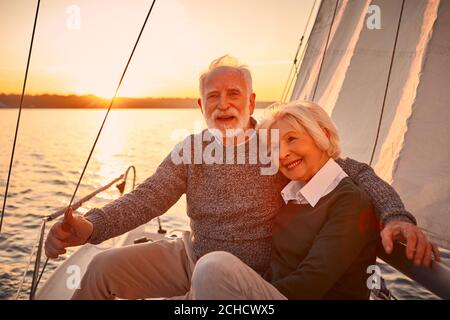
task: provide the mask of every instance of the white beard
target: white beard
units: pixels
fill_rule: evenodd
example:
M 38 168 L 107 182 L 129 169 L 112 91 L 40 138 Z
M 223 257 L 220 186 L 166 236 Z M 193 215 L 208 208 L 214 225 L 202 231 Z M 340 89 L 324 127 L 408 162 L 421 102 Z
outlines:
M 228 109 L 225 113 L 216 109 L 211 115 L 210 117 L 205 117 L 206 123 L 209 129 L 214 129 L 221 130 L 222 134 L 226 134 L 228 137 L 235 136 L 241 132 L 245 132 L 251 117 L 250 110 L 248 104 L 245 110 L 245 113 L 241 115 L 236 109 L 232 108 Z M 216 124 L 215 120 L 218 116 L 222 116 L 224 115 L 231 116 L 235 117 L 238 121 L 234 126 L 226 126 L 219 128 Z

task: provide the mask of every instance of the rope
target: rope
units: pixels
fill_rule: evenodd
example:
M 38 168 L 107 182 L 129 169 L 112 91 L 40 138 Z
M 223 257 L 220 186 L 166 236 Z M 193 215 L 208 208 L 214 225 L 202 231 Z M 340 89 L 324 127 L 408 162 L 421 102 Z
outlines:
M 41 259 L 44 235 L 45 232 L 46 220 L 44 219 L 43 218 L 41 226 L 39 242 L 38 247 L 36 254 L 35 265 L 33 275 L 31 288 L 30 295 L 30 300 L 33 300 L 37 288 L 38 280 L 37 276 L 39 271 Z M 47 260 L 45 264 L 47 264 L 48 260 L 48 257 Z
M 115 183 L 124 178 L 124 175 L 122 175 L 117 178 L 116 178 L 107 184 L 97 189 L 76 202 L 71 206 L 74 211 L 81 207 L 84 203 L 88 201 L 94 197 L 98 194 L 108 189 Z M 46 217 L 47 221 L 51 221 L 62 215 L 66 212 L 66 208 L 63 208 L 51 214 Z
M 334 24 L 335 18 L 336 15 L 339 2 L 339 0 L 336 0 L 336 3 L 332 19 L 326 42 L 325 48 L 323 53 L 321 62 L 319 70 L 318 77 L 316 81 L 315 87 L 312 98 L 311 100 L 314 101 L 316 93 L 320 79 L 321 74 L 323 65 L 325 58 L 326 53 L 328 48 L 329 41 L 331 34 L 332 29 Z
M 18 290 L 16 294 L 16 299 L 17 301 L 20 297 L 21 291 L 23 287 L 26 282 L 26 278 L 29 268 L 29 267 L 31 264 L 32 258 L 40 240 L 41 230 L 40 228 L 37 235 L 30 253 L 28 261 L 18 288 Z
M 391 76 L 393 65 L 395 55 L 396 51 L 399 34 L 402 19 L 405 2 L 405 0 L 403 0 L 402 3 L 396 34 L 394 42 L 394 45 L 391 58 L 388 75 L 383 99 L 381 111 L 378 125 L 377 132 L 370 160 L 369 165 L 372 165 L 373 160 L 378 142 L 381 126 L 387 95 Z
M 18 115 L 17 120 L 15 131 L 11 156 L 8 173 L 6 187 L 4 196 L 1 216 L 0 221 L 0 231 L 1 233 L 2 226 L 5 210 L 7 199 L 9 187 L 10 179 L 12 171 L 13 164 L 18 133 L 20 122 L 22 108 L 26 86 L 30 62 L 34 39 L 38 16 L 40 4 L 40 0 L 38 0 L 36 10 L 33 28 L 31 40 L 29 50 L 26 68 L 25 74 L 21 96 Z
M 134 166 L 130 166 L 124 174 L 105 185 L 97 189 L 93 192 L 91 194 L 87 195 L 72 205 L 72 209 L 75 210 L 83 204 L 101 192 L 106 190 L 112 186 L 115 183 L 121 179 L 126 183 L 128 174 L 131 169 L 133 170 L 132 190 L 136 189 L 135 188 L 136 176 L 136 170 Z M 42 250 L 43 238 L 42 226 L 41 226 L 29 256 L 29 259 L 22 277 L 16 296 L 17 301 L 20 297 L 21 292 L 26 280 L 26 278 L 31 261 L 35 251 L 37 247 L 39 251 Z M 46 221 L 51 221 L 64 213 L 66 209 L 65 208 L 59 210 L 48 216 L 44 217 L 42 222 L 44 225 Z M 32 286 L 30 294 L 33 294 L 33 291 L 36 286 L 37 285 L 32 283 Z M 42 272 L 36 281 L 39 282 L 43 274 Z M 35 279 L 36 269 L 33 272 L 33 279 Z M 49 260 L 46 260 L 43 268 L 45 268 Z M 121 196 L 124 192 L 119 190 Z
M 131 53 L 123 72 L 114 94 L 113 98 L 112 98 L 107 111 L 105 115 L 101 126 L 95 140 L 88 157 L 76 187 L 69 204 L 66 210 L 67 210 L 71 207 L 83 177 L 92 155 L 105 123 L 119 90 L 127 70 L 135 51 L 147 22 L 150 15 L 153 9 L 156 0 L 153 0 L 144 22 L 142 26 Z M 35 290 L 37 290 L 38 285 L 47 265 L 49 258 L 46 258 L 45 262 L 40 275 L 35 286 Z
M 312 14 L 316 5 L 317 0 L 314 0 L 314 2 L 310 11 L 304 30 L 300 39 L 300 41 L 290 70 L 288 75 L 288 79 L 287 80 L 282 94 L 281 101 L 285 101 L 288 95 L 293 82 L 298 71 L 296 67 L 298 60 L 298 55 L 302 46 L 305 35 L 311 20 Z M 301 60 L 302 60 L 304 55 L 306 46 L 305 47 L 303 51 Z M 294 71 L 295 68 L 295 72 L 292 74 L 292 71 Z M 292 80 L 291 77 L 293 75 Z
M 292 64 L 290 70 L 288 74 L 288 78 L 287 78 L 282 94 L 280 101 L 284 102 L 287 96 L 288 86 L 290 87 L 291 80 L 295 78 L 293 76 L 292 78 L 294 68 L 295 68 L 297 61 L 297 56 L 298 54 L 304 38 L 303 35 L 300 40 L 300 42 L 298 46 L 297 51 Z
M 299 64 L 295 66 L 295 69 L 294 76 L 291 81 L 287 90 L 287 94 L 292 91 L 291 90 L 292 85 L 297 78 L 300 70 L 301 64 Z M 309 37 L 307 43 L 305 46 L 301 56 L 300 60 L 303 64 L 303 60 L 306 53 L 306 49 L 309 44 L 310 39 Z M 285 100 L 287 97 L 286 95 L 286 97 Z M 291 98 L 292 100 L 292 95 Z
M 43 269 L 39 276 L 39 278 L 38 278 L 35 286 L 33 292 L 33 298 L 34 300 L 34 296 L 37 290 L 38 285 L 43 275 L 45 269 L 49 261 L 48 257 L 45 261 L 44 266 L 43 264 Z
M 67 209 L 69 209 L 71 206 L 75 197 L 81 182 L 85 172 L 90 160 L 106 121 L 113 104 L 115 100 L 126 72 L 133 56 L 136 48 L 138 44 L 146 24 L 154 6 L 156 0 L 153 0 L 152 4 L 146 17 L 137 39 L 134 46 L 127 63 L 121 77 L 114 94 L 113 98 L 112 98 L 98 133 L 95 140 L 88 157 L 78 182 Z

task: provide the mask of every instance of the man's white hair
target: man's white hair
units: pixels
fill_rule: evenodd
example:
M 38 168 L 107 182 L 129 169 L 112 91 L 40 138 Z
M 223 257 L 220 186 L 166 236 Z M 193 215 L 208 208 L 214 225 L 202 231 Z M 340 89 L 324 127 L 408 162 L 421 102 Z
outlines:
M 201 74 L 199 80 L 199 85 L 200 95 L 203 99 L 204 82 L 205 78 L 214 71 L 220 68 L 229 68 L 237 71 L 241 73 L 245 80 L 247 86 L 248 94 L 249 96 L 253 92 L 252 85 L 252 78 L 251 73 L 247 65 L 240 64 L 239 60 L 232 56 L 228 55 L 224 55 L 212 61 L 207 70 Z
M 286 104 L 276 103 L 266 108 L 264 118 L 258 127 L 261 129 L 271 129 L 275 122 L 282 119 L 286 121 L 295 128 L 303 127 L 313 139 L 318 147 L 322 150 L 326 152 L 328 156 L 336 160 L 340 155 L 340 144 L 338 132 L 336 125 L 324 109 L 314 102 L 297 100 Z

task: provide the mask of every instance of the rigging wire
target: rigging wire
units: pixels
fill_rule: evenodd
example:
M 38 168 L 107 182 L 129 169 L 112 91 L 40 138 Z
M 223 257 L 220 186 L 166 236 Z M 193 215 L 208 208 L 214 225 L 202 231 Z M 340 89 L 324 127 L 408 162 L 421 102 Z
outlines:
M 140 40 L 142 34 L 155 4 L 156 0 L 153 0 L 150 8 L 145 19 L 128 60 L 116 89 L 114 95 L 111 100 L 109 106 L 105 115 L 102 123 L 86 162 L 76 187 L 69 204 L 67 207 L 66 212 L 70 209 L 79 187 L 94 150 L 104 126 L 108 116 L 119 90 L 127 70 L 133 56 L 136 48 Z M 34 291 L 36 291 L 40 280 L 44 272 L 48 262 L 49 258 L 46 258 L 43 268 L 34 288 Z
M 120 197 L 124 194 L 127 178 L 130 170 L 133 170 L 133 177 L 131 190 L 135 190 L 136 171 L 134 166 L 129 166 L 126 172 L 108 183 L 95 190 L 81 199 L 76 202 L 72 205 L 73 210 L 78 208 L 91 199 L 100 193 L 108 189 L 114 185 L 118 181 L 122 180 L 122 182 L 116 185 L 117 188 L 120 192 Z M 17 301 L 20 297 L 21 292 L 25 283 L 29 268 L 31 264 L 32 258 L 36 249 L 41 252 L 43 241 L 42 241 L 44 234 L 42 231 L 43 229 L 41 223 L 41 228 L 39 228 L 39 232 L 34 243 L 35 243 L 30 253 L 28 262 L 25 268 L 22 279 L 19 285 L 16 296 Z M 42 223 L 44 224 L 49 221 L 51 221 L 64 214 L 65 210 L 65 206 L 63 209 L 56 211 L 42 219 Z M 36 263 L 37 260 L 35 260 L 35 266 L 33 270 L 32 279 L 38 279 L 39 282 L 42 275 L 37 278 L 36 273 L 39 272 Z M 30 297 L 34 294 L 35 283 L 32 283 L 31 286 Z M 47 259 L 46 263 L 49 261 Z
M 301 58 L 299 60 L 299 64 L 296 66 L 295 75 L 291 82 L 287 92 L 291 92 L 291 88 L 294 83 L 294 89 L 292 90 L 295 90 L 295 86 L 294 82 L 297 80 L 299 75 L 300 69 L 303 63 L 307 48 L 309 47 L 309 45 L 311 38 L 311 33 L 308 38 L 307 42 L 303 50 Z M 323 4 L 324 4 L 324 0 L 322 0 L 320 3 L 318 10 L 316 14 L 314 25 L 317 21 L 317 18 L 319 13 L 321 12 Z M 292 91 L 290 99 L 292 100 L 293 96 L 293 92 Z M 294 98 L 298 100 L 298 97 Z
M 339 0 L 336 0 L 336 3 L 332 19 L 327 37 L 327 38 L 324 51 L 322 57 L 320 66 L 317 79 L 316 81 L 314 90 L 313 95 L 311 100 L 314 101 L 316 93 L 320 79 L 323 66 L 325 58 L 326 52 L 327 54 L 328 46 L 335 19 L 337 11 L 338 6 L 339 4 Z
M 297 78 L 300 70 L 301 64 L 297 64 L 295 67 L 295 72 L 294 70 L 293 76 L 290 82 L 286 92 L 286 95 L 282 101 L 285 102 L 288 96 L 291 91 L 292 86 Z M 306 51 L 307 46 L 308 46 L 310 38 L 309 40 L 308 38 L 307 44 L 306 44 L 301 57 L 299 61 L 303 61 Z M 292 94 L 291 97 L 292 99 Z
M 316 5 L 317 0 L 314 0 L 313 4 L 308 17 L 304 30 L 300 39 L 300 41 L 295 55 L 293 61 L 291 68 L 289 72 L 287 80 L 284 87 L 282 95 L 281 100 L 283 103 L 285 101 L 288 95 L 293 82 L 298 72 L 297 63 L 302 60 L 306 49 L 306 46 L 304 47 L 301 58 L 302 59 L 298 60 L 298 56 L 303 43 L 304 38 L 308 28 L 309 27 L 312 14 Z M 292 72 L 295 71 L 294 73 Z
M 393 64 L 397 47 L 398 40 L 403 14 L 405 2 L 405 0 L 403 0 L 400 12 L 394 44 L 388 73 L 383 99 L 377 130 L 375 141 L 372 152 L 369 164 L 371 166 L 372 164 L 376 149 L 378 142 L 381 127 L 386 101 L 388 91 L 392 72 Z
M 41 229 L 40 232 L 39 243 L 37 249 L 35 261 L 34 266 L 35 264 L 34 270 L 39 270 L 40 266 L 42 251 L 44 237 L 46 224 L 46 220 L 42 219 Z M 34 272 L 33 274 L 31 288 L 29 299 L 33 301 L 36 292 L 37 286 L 37 280 L 38 280 L 37 276 L 37 272 Z M 45 266 L 48 262 L 48 258 L 45 263 Z
M 149 10 L 141 29 L 136 41 L 129 58 L 121 77 L 116 89 L 113 97 L 110 102 L 109 106 L 105 115 L 102 123 L 86 162 L 81 174 L 78 182 L 71 199 L 69 204 L 67 207 L 67 211 L 71 206 L 72 204 L 85 173 L 86 170 L 101 133 L 105 124 L 110 111 L 115 100 L 121 85 L 134 53 L 144 29 L 150 15 L 154 6 L 156 0 L 153 0 L 152 4 Z
M 34 297 L 37 290 L 38 285 L 43 275 L 45 269 L 50 259 L 46 258 L 45 263 L 44 263 L 42 271 L 39 276 L 34 287 L 32 289 L 33 294 L 29 297 L 34 300 Z
M 0 234 L 1 232 L 7 200 L 10 180 L 13 164 L 18 134 L 21 116 L 22 107 L 26 88 L 27 80 L 32 51 L 35 33 L 37 22 L 40 4 L 40 0 L 38 0 L 35 15 L 33 28 L 29 50 L 26 68 L 22 90 L 17 119 L 14 138 L 9 167 L 4 197 L 3 199 L 3 203 L 0 221 Z
M 16 294 L 16 300 L 20 299 L 21 289 L 23 287 L 26 282 L 26 279 L 29 267 L 31 264 L 32 258 L 40 240 L 41 234 L 41 229 L 39 229 L 37 234 L 36 239 L 30 253 L 28 261 L 24 270 L 24 271 L 23 275 L 19 284 L 18 290 Z
M 309 44 L 310 40 L 310 38 L 309 37 L 302 53 L 302 55 L 299 61 L 300 63 L 295 66 L 295 69 L 294 76 L 291 81 L 287 90 L 287 93 L 285 94 L 289 94 L 290 91 L 291 93 L 291 88 L 297 78 L 300 71 L 301 66 L 303 62 L 304 57 L 306 53 L 306 50 Z M 292 98 L 292 92 L 291 94 L 291 100 Z M 284 98 L 287 99 L 287 96 Z M 294 88 L 295 90 L 295 85 Z

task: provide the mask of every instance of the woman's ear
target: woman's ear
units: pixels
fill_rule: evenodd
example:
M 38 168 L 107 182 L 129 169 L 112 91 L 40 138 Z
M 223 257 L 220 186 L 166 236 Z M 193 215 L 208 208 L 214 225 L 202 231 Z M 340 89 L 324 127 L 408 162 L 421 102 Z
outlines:
M 325 128 L 321 127 L 321 128 L 325 134 L 328 139 L 330 139 L 330 132 Z

